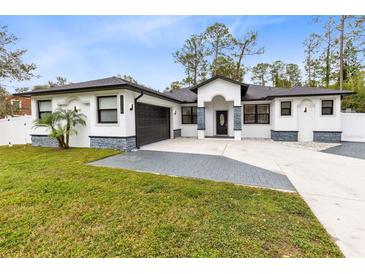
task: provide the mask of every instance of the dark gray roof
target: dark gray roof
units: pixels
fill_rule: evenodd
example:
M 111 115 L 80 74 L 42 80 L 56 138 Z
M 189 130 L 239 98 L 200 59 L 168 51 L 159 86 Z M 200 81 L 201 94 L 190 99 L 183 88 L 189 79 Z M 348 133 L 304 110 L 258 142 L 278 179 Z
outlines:
M 163 99 L 181 103 L 191 103 L 197 101 L 197 89 L 201 86 L 206 84 L 218 78 L 237 84 L 241 85 L 241 95 L 242 101 L 263 100 L 269 100 L 276 97 L 310 96 L 323 95 L 329 95 L 352 94 L 352 91 L 342 91 L 330 89 L 302 87 L 284 88 L 276 88 L 256 85 L 246 84 L 220 76 L 216 76 L 194 86 L 182 88 L 171 92 L 165 92 L 163 93 L 147 87 L 127 81 L 118 77 L 111 77 L 84 82 L 76 83 L 39 90 L 35 90 L 21 94 L 24 95 L 32 95 L 55 94 L 83 92 L 94 90 L 99 90 L 121 88 L 126 88 L 138 92 L 143 92 L 148 95 L 157 97 Z
M 22 95 L 35 95 L 58 94 L 67 93 L 84 92 L 101 89 L 127 88 L 137 92 L 143 92 L 149 95 L 154 96 L 173 101 L 180 102 L 179 100 L 173 98 L 173 96 L 168 96 L 164 93 L 155 90 L 142 85 L 133 83 L 125 80 L 118 77 L 111 77 L 77 83 L 73 83 L 62 86 L 51 87 L 45 89 L 35 90 L 28 92 L 22 93 Z
M 191 91 L 189 86 L 184 88 L 178 89 L 174 91 L 166 92 L 164 94 L 182 102 L 188 103 L 197 101 L 197 94 Z
M 330 95 L 353 94 L 353 91 L 343 90 L 343 91 L 331 89 L 319 88 L 302 87 L 282 88 L 276 88 L 264 86 L 254 85 L 249 85 L 247 90 L 245 94 L 242 98 L 243 101 L 258 100 L 269 100 L 273 98 L 280 97 L 286 97 L 309 96 Z

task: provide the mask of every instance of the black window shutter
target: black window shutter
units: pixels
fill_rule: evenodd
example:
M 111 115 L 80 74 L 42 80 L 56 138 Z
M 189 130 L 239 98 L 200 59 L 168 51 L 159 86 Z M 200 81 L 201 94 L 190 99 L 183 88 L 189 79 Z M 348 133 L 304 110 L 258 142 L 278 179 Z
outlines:
M 120 113 L 123 114 L 124 112 L 124 96 L 122 95 L 120 95 Z

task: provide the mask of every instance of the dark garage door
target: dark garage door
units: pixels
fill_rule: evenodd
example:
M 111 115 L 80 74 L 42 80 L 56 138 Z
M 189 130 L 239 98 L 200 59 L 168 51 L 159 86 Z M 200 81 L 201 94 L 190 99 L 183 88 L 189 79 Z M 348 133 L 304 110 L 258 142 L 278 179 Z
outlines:
M 170 138 L 170 109 L 162 107 L 145 104 L 137 103 L 136 108 L 137 146 L 140 146 L 163 140 Z

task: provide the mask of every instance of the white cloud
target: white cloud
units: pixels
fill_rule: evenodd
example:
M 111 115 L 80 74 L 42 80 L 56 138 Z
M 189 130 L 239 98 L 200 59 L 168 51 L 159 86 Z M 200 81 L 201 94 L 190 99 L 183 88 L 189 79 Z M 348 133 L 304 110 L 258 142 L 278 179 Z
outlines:
M 106 26 L 104 26 L 104 32 L 106 32 L 106 35 L 119 35 L 122 37 L 126 37 L 134 39 L 148 46 L 153 46 L 159 39 L 163 38 L 163 34 L 166 29 L 179 23 L 185 19 L 185 16 L 145 16 L 143 17 L 133 17 L 129 19 L 123 18 L 115 20 L 111 25 L 110 23 Z
M 237 18 L 229 27 L 230 30 L 233 35 L 238 35 L 246 32 L 252 30 L 257 30 L 262 27 L 265 26 L 280 24 L 285 22 L 289 19 L 287 17 L 279 16 L 246 16 L 244 17 L 237 17 Z

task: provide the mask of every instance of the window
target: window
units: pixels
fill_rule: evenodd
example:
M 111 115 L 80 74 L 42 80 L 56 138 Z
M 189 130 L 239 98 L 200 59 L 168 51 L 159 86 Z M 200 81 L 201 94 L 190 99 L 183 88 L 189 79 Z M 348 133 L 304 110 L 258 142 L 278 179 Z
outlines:
M 256 105 L 252 104 L 253 105 L 249 104 L 251 105 L 244 105 L 244 123 L 247 124 L 255 124 L 256 122 Z
M 246 104 L 248 105 L 244 105 L 244 123 L 247 124 L 269 124 L 270 122 L 270 105 L 268 104 Z
M 193 106 L 189 107 L 182 107 L 182 124 L 197 124 L 197 108 L 196 106 Z
M 322 100 L 322 115 L 333 115 L 333 100 Z
M 117 123 L 117 96 L 103 96 L 101 97 L 97 97 L 97 101 L 98 119 L 98 123 Z
M 51 114 L 52 112 L 52 101 L 50 100 L 41 100 L 43 101 L 38 101 L 38 118 L 43 118 L 47 115 Z
M 281 102 L 281 116 L 291 116 L 291 102 L 289 101 L 285 101 Z
M 21 102 L 18 100 L 11 100 L 11 104 L 14 110 L 15 111 L 19 111 L 21 107 Z

